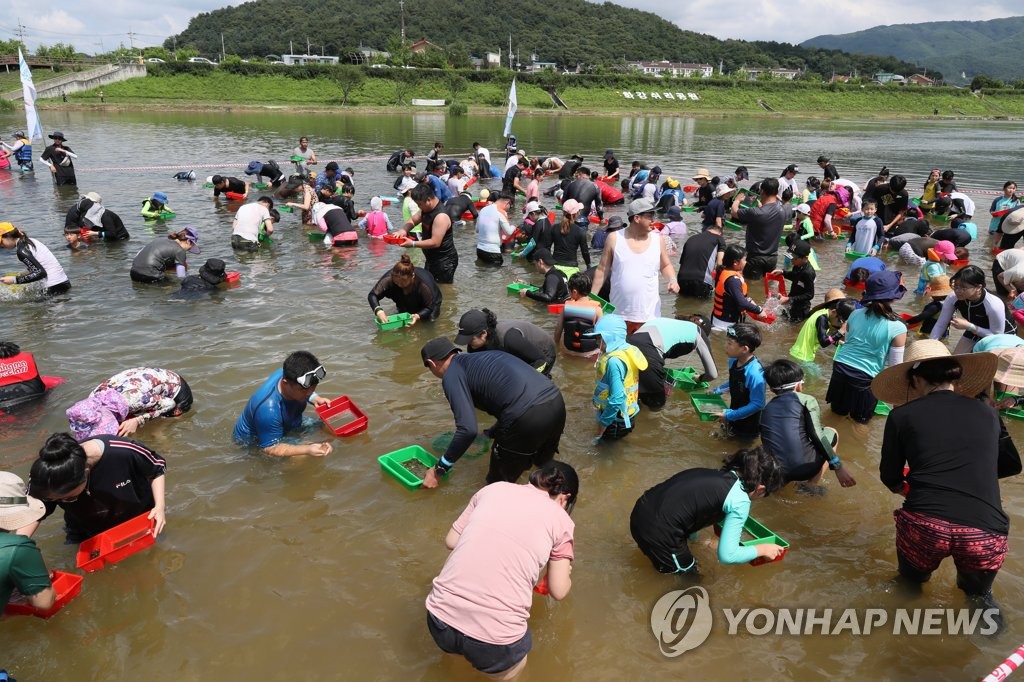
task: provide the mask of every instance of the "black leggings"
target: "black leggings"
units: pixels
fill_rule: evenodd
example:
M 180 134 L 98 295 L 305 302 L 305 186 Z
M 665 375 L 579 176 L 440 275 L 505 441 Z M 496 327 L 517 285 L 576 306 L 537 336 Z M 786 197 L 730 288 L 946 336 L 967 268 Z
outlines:
M 57 295 L 65 293 L 69 291 L 71 287 L 71 284 L 69 280 L 64 281 L 64 282 L 48 287 L 47 292 L 48 295 Z
M 561 436 L 565 426 L 566 412 L 563 396 L 559 395 L 545 403 L 535 404 L 511 424 L 498 423 L 494 429 L 495 439 L 492 447 L 489 470 L 486 479 L 487 483 L 502 481 L 516 482 L 522 474 L 532 466 L 542 466 L 553 459 L 558 450 Z
M 1024 231 L 1013 234 L 1007 234 L 1003 233 L 998 248 L 1003 249 L 1003 250 L 1013 248 L 1020 239 L 1024 237 Z
M 483 264 L 499 266 L 503 265 L 503 257 L 501 253 L 495 253 L 487 252 L 477 249 L 476 253 L 478 261 Z

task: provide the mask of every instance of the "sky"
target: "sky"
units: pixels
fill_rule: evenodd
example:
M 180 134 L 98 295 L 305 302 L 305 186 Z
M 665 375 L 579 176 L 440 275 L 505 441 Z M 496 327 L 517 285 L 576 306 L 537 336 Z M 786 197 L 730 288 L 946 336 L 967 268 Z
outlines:
M 951 0 L 843 0 L 732 0 L 727 3 L 702 0 L 619 0 L 618 4 L 653 12 L 683 28 L 725 39 L 768 40 L 797 43 L 824 33 L 849 33 L 881 24 L 915 23 L 940 20 L 982 20 L 1021 15 L 1024 11 L 1022 0 L 982 0 L 975 2 Z M 71 43 L 78 51 L 90 54 L 109 51 L 121 45 L 150 46 L 162 44 L 164 39 L 185 29 L 190 19 L 199 13 L 237 4 L 242 0 L 167 0 L 150 4 L 135 0 L 0 0 L 0 38 L 7 40 L 17 37 L 19 24 L 24 27 L 25 42 L 31 50 L 40 44 Z M 406 11 L 414 11 L 415 0 L 406 0 Z M 723 7 L 729 8 L 725 17 L 719 10 Z

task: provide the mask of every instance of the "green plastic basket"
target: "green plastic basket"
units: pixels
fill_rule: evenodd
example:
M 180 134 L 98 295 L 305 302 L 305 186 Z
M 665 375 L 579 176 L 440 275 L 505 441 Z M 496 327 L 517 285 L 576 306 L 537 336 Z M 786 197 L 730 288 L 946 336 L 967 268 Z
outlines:
M 251 186 L 258 190 L 265 190 L 269 188 L 269 185 L 266 183 L 255 183 Z
M 736 231 L 742 231 L 744 228 L 744 226 L 738 223 L 733 222 L 725 219 L 724 224 L 726 228 Z
M 727 407 L 727 405 L 721 396 L 713 394 L 703 393 L 692 393 L 689 397 L 700 420 L 706 422 L 717 421 Z
M 297 163 L 303 163 L 306 161 L 305 157 L 297 155 L 292 155 L 290 158 L 291 161 Z
M 1001 414 L 1007 417 L 1020 420 L 1024 419 L 1024 408 L 1015 407 L 1000 410 Z M 997 392 L 995 397 L 997 402 L 1005 398 L 1010 397 L 1018 398 L 1020 395 L 1008 392 Z
M 159 219 L 163 220 L 167 220 L 172 219 L 176 217 L 176 213 L 171 211 L 165 211 L 160 213 Z
M 310 243 L 318 243 L 323 241 L 326 233 L 316 231 L 312 231 L 307 233 L 307 237 Z
M 681 212 L 692 213 L 696 212 L 700 209 L 694 206 L 683 206 L 679 208 Z
M 782 560 L 790 547 L 788 542 L 752 517 L 748 517 L 743 526 L 743 535 L 749 535 L 750 539 L 740 541 L 740 545 L 746 547 L 755 546 L 761 544 L 776 544 L 784 549 L 775 560 L 770 560 L 760 557 L 756 558 L 749 563 L 753 566 L 757 566 Z M 722 522 L 715 525 L 716 536 L 721 534 Z
M 411 314 L 407 313 L 398 313 L 394 315 L 388 316 L 387 322 L 381 322 L 378 318 L 376 321 L 379 331 L 388 331 L 398 329 L 408 325 L 411 320 Z
M 689 367 L 680 369 L 666 369 L 666 378 L 674 387 L 679 388 L 687 392 L 700 391 L 706 390 L 709 386 L 709 382 L 699 382 L 697 380 L 700 375 L 696 368 Z
M 423 479 L 407 469 L 402 465 L 415 460 L 426 469 L 434 467 L 439 460 L 419 445 L 412 445 L 383 455 L 378 458 L 382 471 L 391 476 L 409 490 L 415 490 L 421 486 Z
M 870 255 L 865 253 L 853 251 L 848 251 L 844 253 L 847 260 L 854 261 L 860 258 L 868 257 Z
M 535 291 L 539 290 L 539 287 L 523 283 L 516 282 L 507 285 L 507 294 L 515 296 L 519 296 L 519 292 L 523 290 L 531 291 Z
M 603 313 L 608 314 L 612 313 L 616 310 L 615 306 L 610 303 L 598 295 L 594 293 L 590 293 L 589 298 L 596 301 L 601 304 L 602 310 Z
M 280 212 L 291 213 L 294 211 L 293 207 L 285 205 L 280 205 L 276 207 Z
M 891 413 L 892 407 L 886 403 L 879 401 L 876 405 L 874 412 L 875 415 L 886 417 Z

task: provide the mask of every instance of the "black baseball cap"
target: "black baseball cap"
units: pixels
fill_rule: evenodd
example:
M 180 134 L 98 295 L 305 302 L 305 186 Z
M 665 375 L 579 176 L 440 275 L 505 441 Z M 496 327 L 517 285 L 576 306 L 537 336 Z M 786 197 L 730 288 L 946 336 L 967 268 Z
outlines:
M 437 337 L 427 342 L 421 349 L 421 356 L 424 366 L 428 366 L 428 360 L 432 360 L 436 362 L 441 362 L 454 353 L 460 352 L 460 350 L 450 339 L 443 337 Z
M 456 344 L 464 345 L 487 328 L 487 315 L 482 310 L 476 309 L 471 309 L 461 316 L 459 323 L 457 336 L 455 338 Z

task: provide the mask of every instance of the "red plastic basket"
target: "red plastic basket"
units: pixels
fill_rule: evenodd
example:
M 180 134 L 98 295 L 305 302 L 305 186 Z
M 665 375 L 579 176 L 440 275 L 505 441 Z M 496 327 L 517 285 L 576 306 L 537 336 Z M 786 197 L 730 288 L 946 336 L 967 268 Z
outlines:
M 774 281 L 778 284 L 778 292 L 783 296 L 787 295 L 785 280 L 783 273 L 776 274 L 768 273 L 764 275 L 765 296 L 769 296 L 772 292 L 771 291 L 770 283 Z
M 60 571 L 53 571 L 52 586 L 56 594 L 56 598 L 52 606 L 48 609 L 38 609 L 27 603 L 8 603 L 3 612 L 7 615 L 30 615 L 45 619 L 49 619 L 81 592 L 81 587 L 84 577 L 78 575 Z
M 952 261 L 951 262 L 951 267 L 957 268 L 961 268 L 966 266 L 970 264 L 970 259 L 957 259 Z
M 383 236 L 383 241 L 388 244 L 395 245 L 402 245 L 406 242 L 406 237 L 401 237 L 389 234 Z
M 240 280 L 240 272 L 234 271 L 226 272 L 225 281 L 229 283 L 236 282 Z
M 95 536 L 81 543 L 76 558 L 77 567 L 88 572 L 93 572 L 109 564 L 115 564 L 133 554 L 154 544 L 156 539 L 153 533 L 156 521 L 148 518 L 148 511 L 132 519 Z
M 554 315 L 560 315 L 563 313 L 565 304 L 561 303 L 557 304 L 549 304 L 547 307 L 549 314 Z
M 334 435 L 343 437 L 351 436 L 366 430 L 368 423 L 368 417 L 346 396 L 341 396 L 316 408 L 316 412 Z M 346 413 L 350 413 L 353 418 L 345 421 L 340 417 Z
M 229 191 L 224 193 L 225 197 L 230 200 L 241 200 L 245 198 L 245 195 L 238 193 Z

